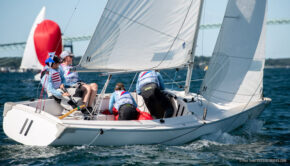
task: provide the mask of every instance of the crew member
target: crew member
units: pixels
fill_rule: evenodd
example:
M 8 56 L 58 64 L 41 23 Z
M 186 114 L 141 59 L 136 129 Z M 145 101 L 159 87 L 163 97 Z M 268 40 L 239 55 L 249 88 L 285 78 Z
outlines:
M 164 85 L 163 79 L 159 72 L 151 71 L 144 71 L 139 74 L 136 86 L 136 90 L 138 94 L 142 96 L 147 107 L 152 116 L 157 119 L 165 117 L 166 118 L 171 117 L 173 114 L 173 109 L 169 99 L 161 90 L 165 90 Z
M 111 96 L 109 106 L 109 110 L 111 113 L 112 115 L 113 111 L 113 106 L 118 112 L 119 116 L 118 120 L 137 120 L 139 114 L 136 109 L 137 107 L 137 105 L 130 93 L 125 90 L 123 83 L 117 83 L 115 87 L 115 91 Z
M 98 86 L 96 83 L 87 84 L 80 81 L 77 72 L 73 70 L 72 63 L 72 62 L 74 55 L 69 51 L 63 51 L 60 55 L 63 61 L 60 67 L 63 72 L 63 75 L 65 79 L 65 87 L 70 88 L 68 87 L 72 87 L 77 88 L 79 84 L 80 86 L 81 84 L 81 90 L 83 93 L 82 95 L 83 103 L 86 104 L 88 110 L 91 111 L 92 111 L 92 107 L 94 103 L 97 92 Z
M 56 56 L 53 54 L 51 52 L 49 58 L 45 61 L 46 65 L 47 65 L 46 70 L 43 71 L 41 82 L 42 84 L 45 88 L 48 94 L 48 96 L 52 96 L 57 99 L 59 100 L 63 97 L 61 96 L 70 96 L 70 94 L 68 93 L 64 93 L 59 89 L 63 89 L 64 87 L 64 78 L 62 73 L 61 70 L 59 70 L 60 59 Z

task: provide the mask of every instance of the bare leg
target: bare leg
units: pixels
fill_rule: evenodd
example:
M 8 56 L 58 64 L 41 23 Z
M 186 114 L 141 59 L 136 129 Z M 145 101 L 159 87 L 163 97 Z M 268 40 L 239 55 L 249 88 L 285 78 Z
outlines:
M 89 85 L 91 90 L 90 97 L 88 105 L 90 107 L 92 107 L 97 93 L 98 87 L 99 86 L 95 83 L 92 83 Z
M 83 96 L 83 100 L 84 104 L 88 105 L 86 104 L 88 104 L 91 91 L 91 89 L 89 85 L 85 84 L 81 86 L 81 88 L 84 92 Z

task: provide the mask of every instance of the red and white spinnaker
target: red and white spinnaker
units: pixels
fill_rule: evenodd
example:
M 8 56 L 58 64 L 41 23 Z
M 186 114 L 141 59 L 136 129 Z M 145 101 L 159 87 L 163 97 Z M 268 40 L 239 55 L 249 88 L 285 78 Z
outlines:
M 62 44 L 61 31 L 59 25 L 53 21 L 45 19 L 45 13 L 46 9 L 47 8 L 43 7 L 33 23 L 29 36 L 27 40 L 20 68 L 22 69 L 26 69 L 41 70 L 45 64 L 45 60 L 47 59 L 49 51 L 50 52 L 54 52 L 59 56 L 62 50 Z

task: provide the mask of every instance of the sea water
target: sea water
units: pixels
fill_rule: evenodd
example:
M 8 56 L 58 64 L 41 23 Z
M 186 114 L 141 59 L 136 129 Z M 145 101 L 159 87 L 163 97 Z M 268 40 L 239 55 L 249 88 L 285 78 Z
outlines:
M 258 164 L 262 165 L 273 164 L 289 164 L 290 154 L 290 80 L 290 69 L 265 69 L 264 78 L 264 96 L 272 98 L 272 103 L 265 110 L 258 119 L 249 121 L 243 126 L 230 133 L 224 133 L 220 131 L 203 137 L 190 143 L 179 146 L 153 145 L 146 145 L 114 146 L 105 147 L 101 146 L 49 146 L 45 147 L 27 146 L 17 143 L 9 138 L 5 135 L 2 127 L 3 117 L 0 118 L 0 165 L 106 165 L 174 165 L 178 164 L 187 165 L 239 165 L 250 164 L 254 165 Z M 0 73 L 0 114 L 2 115 L 4 103 L 10 101 L 23 101 L 38 98 L 41 90 L 39 83 L 33 80 L 33 73 Z M 161 73 L 166 83 L 166 88 L 178 90 L 183 85 L 186 74 L 185 70 L 176 71 L 174 70 L 169 70 Z M 116 82 L 123 82 L 128 90 L 134 91 L 136 80 L 132 81 L 135 74 L 114 75 L 106 92 L 112 92 Z M 97 82 L 99 86 L 99 93 L 107 78 L 106 76 L 100 76 L 99 73 L 80 73 L 81 79 L 85 82 Z M 191 92 L 198 92 L 201 82 L 197 79 L 203 78 L 204 74 L 203 70 L 194 70 L 193 75 L 193 80 L 191 88 Z M 178 82 L 174 84 L 168 84 L 173 81 Z M 129 87 L 133 82 L 133 86 Z

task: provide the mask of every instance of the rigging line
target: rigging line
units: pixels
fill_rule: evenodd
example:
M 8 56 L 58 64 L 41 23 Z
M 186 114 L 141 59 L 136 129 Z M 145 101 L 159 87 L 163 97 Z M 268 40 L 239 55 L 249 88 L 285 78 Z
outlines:
M 156 29 L 154 29 L 154 28 L 142 23 L 132 19 L 121 14 L 113 11 L 107 8 L 104 9 L 111 13 L 119 16 L 132 22 L 138 24 L 151 30 L 159 33 L 169 37 L 172 38 L 177 38 L 177 37 L 171 35 Z M 178 38 L 180 40 L 185 42 L 185 40 L 180 38 Z
M 206 1 L 204 0 L 203 3 L 204 3 L 203 6 L 203 25 L 205 22 L 205 13 L 206 5 Z M 203 54 L 204 40 L 204 31 L 202 31 L 202 36 L 201 40 L 202 38 L 201 50 L 202 54 L 201 52 L 202 56 Z
M 190 5 L 188 9 L 184 19 L 180 27 L 178 32 L 175 37 L 173 41 L 166 54 L 160 63 L 154 67 L 152 69 L 156 68 L 162 64 L 163 62 L 167 57 L 174 44 L 176 40 L 179 35 L 180 31 L 181 33 L 181 29 L 182 29 L 185 22 L 187 18 L 189 12 L 192 6 L 193 0 L 190 2 Z
M 97 113 L 97 117 L 98 117 L 101 109 L 102 104 L 106 90 L 112 77 L 112 75 L 108 75 L 108 77 L 105 83 L 101 92 L 98 97 L 95 105 L 92 112 L 92 116 L 95 112 Z
M 42 102 L 43 96 L 43 92 L 45 88 L 45 84 L 46 85 L 48 80 L 46 79 L 50 76 L 48 75 L 46 75 L 44 80 L 44 84 L 42 85 L 42 89 L 40 93 L 40 94 L 36 107 L 35 113 L 37 113 L 37 112 L 40 113 L 41 111 L 42 104 L 43 100 Z M 39 112 L 37 110 L 40 108 Z
M 172 84 L 171 89 L 173 89 L 173 85 L 176 80 L 177 72 L 177 70 L 175 71 L 174 82 L 172 82 L 172 83 L 171 86 Z
M 137 71 L 130 85 L 128 92 L 130 92 L 132 86 L 136 77 L 138 72 Z
M 76 10 L 78 5 L 79 5 L 80 0 L 78 0 L 71 15 L 67 23 L 66 23 L 63 33 L 64 35 L 66 31 L 68 27 L 68 25 L 69 25 Z M 61 38 L 58 42 L 57 47 L 55 50 L 57 50 L 59 48 L 60 42 L 62 42 Z
M 39 92 L 39 88 L 41 84 L 41 79 L 40 81 L 37 88 L 36 98 L 38 98 Z
M 166 75 L 168 79 L 169 78 L 171 81 L 175 82 L 176 81 L 172 79 L 167 73 L 162 71 L 162 73 Z M 180 88 L 182 90 L 184 90 L 184 88 L 182 88 L 182 85 L 177 84 L 179 83 L 175 83 L 179 89 Z
M 87 146 L 89 146 L 96 141 L 97 138 L 101 135 L 102 131 L 102 129 L 100 129 L 98 133 L 93 139 Z
M 168 82 L 163 84 L 166 84 L 178 83 L 182 83 L 186 81 L 176 81 L 174 82 Z M 196 82 L 204 80 L 202 79 L 194 79 L 196 80 L 191 80 L 191 82 Z

